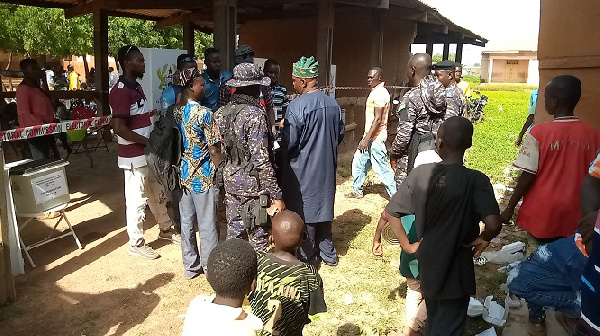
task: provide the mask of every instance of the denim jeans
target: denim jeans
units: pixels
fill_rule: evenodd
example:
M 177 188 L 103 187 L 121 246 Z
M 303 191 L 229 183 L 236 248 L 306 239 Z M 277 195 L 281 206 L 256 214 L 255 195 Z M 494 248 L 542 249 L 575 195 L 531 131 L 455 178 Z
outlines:
M 179 207 L 181 224 L 181 238 L 182 256 L 185 273 L 185 278 L 192 278 L 196 275 L 206 271 L 209 254 L 218 242 L 218 237 L 216 224 L 218 193 L 217 187 L 212 187 L 207 192 L 201 193 L 193 193 L 186 190 L 182 192 L 181 199 L 179 203 Z M 199 254 L 194 223 L 197 222 L 200 239 L 200 252 Z
M 353 187 L 354 194 L 363 195 L 363 185 L 365 181 L 368 170 L 372 167 L 375 172 L 383 184 L 385 185 L 387 193 L 391 196 L 396 193 L 396 185 L 394 177 L 394 173 L 388 161 L 387 149 L 384 141 L 371 141 L 368 148 L 364 151 L 356 150 L 352 163 Z
M 507 281 L 509 290 L 516 295 L 526 300 L 529 310 L 529 319 L 538 319 L 545 317 L 544 308 L 550 307 L 570 317 L 579 317 L 581 308 L 580 293 L 581 277 L 587 258 L 583 255 L 575 244 L 573 235 L 539 247 L 527 260 L 522 262 L 510 272 Z

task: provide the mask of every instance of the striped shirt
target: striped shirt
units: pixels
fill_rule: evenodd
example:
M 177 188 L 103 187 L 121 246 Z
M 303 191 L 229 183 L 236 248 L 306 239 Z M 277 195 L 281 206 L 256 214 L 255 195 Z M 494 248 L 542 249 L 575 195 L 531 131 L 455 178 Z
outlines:
M 143 89 L 139 83 L 129 81 L 121 75 L 120 79 L 110 92 L 109 100 L 112 116 L 114 118 L 124 118 L 128 127 L 134 132 L 149 139 L 153 126 L 150 118 L 152 113 L 147 110 L 146 102 L 147 102 Z M 144 153 L 145 145 L 126 140 L 119 136 L 118 139 L 118 167 L 126 169 L 139 168 L 147 165 Z
M 284 109 L 287 109 L 289 102 L 287 95 L 287 89 L 281 85 L 277 84 L 271 87 L 273 98 L 273 106 L 275 114 L 275 126 L 278 131 L 279 128 L 279 123 L 284 116 Z
M 309 315 L 314 315 L 327 311 L 323 289 L 323 283 L 316 269 L 312 266 L 299 261 L 291 262 L 282 260 L 271 254 L 258 253 L 258 271 L 256 288 L 248 297 L 252 308 L 252 312 L 262 320 L 265 325 L 261 335 L 266 336 L 274 335 L 287 336 L 301 336 L 304 325 L 310 322 Z

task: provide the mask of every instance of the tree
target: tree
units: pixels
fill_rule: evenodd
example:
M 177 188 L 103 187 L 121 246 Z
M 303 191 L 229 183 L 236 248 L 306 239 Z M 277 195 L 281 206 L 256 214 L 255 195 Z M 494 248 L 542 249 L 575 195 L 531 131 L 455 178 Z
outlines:
M 432 56 L 432 62 L 435 63 L 439 62 L 443 60 L 443 55 L 438 53 Z M 456 58 L 456 54 L 454 53 L 450 53 L 449 56 L 448 60 L 455 60 Z
M 71 19 L 65 19 L 63 9 L 29 7 L 0 3 L 0 49 L 10 53 L 23 53 L 29 56 L 38 56 L 42 55 L 59 58 L 75 55 L 93 54 L 93 19 L 91 14 Z M 183 49 L 183 32 L 180 26 L 170 27 L 158 30 L 154 29 L 155 23 L 151 21 L 118 17 L 109 17 L 109 54 L 116 55 L 119 48 L 124 45 L 132 44 L 141 47 Z M 212 36 L 196 31 L 195 40 L 196 51 L 200 53 L 212 45 Z

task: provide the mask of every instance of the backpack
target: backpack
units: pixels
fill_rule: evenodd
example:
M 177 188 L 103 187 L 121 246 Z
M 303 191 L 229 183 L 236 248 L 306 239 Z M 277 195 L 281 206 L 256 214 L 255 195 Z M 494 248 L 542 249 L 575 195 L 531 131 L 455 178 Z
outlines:
M 147 163 L 150 170 L 155 176 L 158 182 L 170 191 L 180 188 L 180 166 L 182 158 L 183 147 L 182 142 L 182 136 L 174 116 L 173 112 L 175 105 L 171 105 L 165 114 L 161 116 L 159 120 L 155 122 L 154 129 L 151 133 L 149 139 L 148 144 L 145 149 L 145 154 Z

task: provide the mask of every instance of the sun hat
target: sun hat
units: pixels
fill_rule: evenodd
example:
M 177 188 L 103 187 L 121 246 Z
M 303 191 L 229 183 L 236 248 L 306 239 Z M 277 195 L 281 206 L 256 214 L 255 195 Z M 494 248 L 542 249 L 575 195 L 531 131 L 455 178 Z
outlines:
M 234 67 L 233 72 L 233 78 L 228 81 L 227 85 L 231 87 L 242 87 L 254 85 L 260 85 L 269 86 L 272 80 L 268 77 L 265 77 L 261 69 L 255 65 L 251 63 L 241 63 Z

